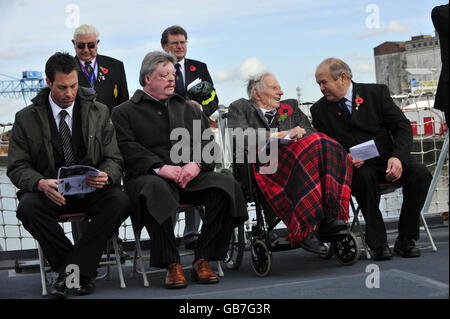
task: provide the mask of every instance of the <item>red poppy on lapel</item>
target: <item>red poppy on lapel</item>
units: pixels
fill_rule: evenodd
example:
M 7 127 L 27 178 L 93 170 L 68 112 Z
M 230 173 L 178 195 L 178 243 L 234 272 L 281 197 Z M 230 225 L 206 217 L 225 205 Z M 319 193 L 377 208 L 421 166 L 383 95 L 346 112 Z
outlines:
M 356 94 L 355 105 L 356 103 L 356 108 L 357 110 L 359 106 L 363 103 L 364 103 L 364 99 L 363 98 L 358 95 L 360 94 Z
M 279 117 L 278 122 L 284 121 L 285 119 L 293 113 L 293 111 L 292 107 L 288 104 L 282 104 L 278 110 Z
M 101 70 L 103 74 L 108 74 L 109 73 L 109 69 L 108 69 L 104 67 L 100 67 Z
M 190 66 L 190 71 L 195 71 L 196 69 L 197 68 L 193 65 Z

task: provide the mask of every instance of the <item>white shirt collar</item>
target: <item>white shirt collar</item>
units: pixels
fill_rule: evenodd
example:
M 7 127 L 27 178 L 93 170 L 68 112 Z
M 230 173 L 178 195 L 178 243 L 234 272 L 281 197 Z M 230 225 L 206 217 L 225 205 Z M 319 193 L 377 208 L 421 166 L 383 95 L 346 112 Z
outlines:
M 346 102 L 347 105 L 347 102 L 350 102 L 350 106 L 352 102 L 353 86 L 352 82 L 350 82 L 350 85 L 344 97 L 345 97 L 347 101 Z
M 55 119 L 57 126 L 58 128 L 59 126 L 60 116 L 59 114 L 61 110 L 63 110 L 63 108 L 62 108 L 55 103 L 52 98 L 50 92 L 49 96 L 49 100 L 52 111 L 53 116 Z M 74 101 L 70 107 L 64 108 L 67 112 L 71 123 L 72 121 L 73 110 L 75 101 Z M 71 128 L 71 125 L 68 126 Z M 66 118 L 67 120 L 67 115 Z
M 96 57 L 95 57 L 90 61 L 91 63 L 92 68 L 95 64 L 96 58 Z M 85 66 L 85 61 L 80 59 L 78 59 L 83 66 Z

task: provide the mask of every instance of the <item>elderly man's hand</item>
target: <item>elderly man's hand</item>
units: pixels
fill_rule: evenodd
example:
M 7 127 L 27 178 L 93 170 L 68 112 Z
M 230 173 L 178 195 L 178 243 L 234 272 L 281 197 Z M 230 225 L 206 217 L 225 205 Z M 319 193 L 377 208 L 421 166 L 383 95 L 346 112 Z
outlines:
M 385 177 L 387 181 L 394 182 L 398 180 L 401 177 L 403 170 L 401 161 L 397 158 L 396 157 L 392 157 L 388 160 L 386 172 L 386 177 Z
M 287 130 L 274 133 L 271 134 L 270 137 L 278 138 L 280 139 L 285 138 L 288 134 L 291 131 L 290 138 L 294 139 L 298 139 L 304 137 L 302 136 L 306 135 L 306 130 L 298 126 L 297 126 L 290 130 Z
M 182 169 L 181 167 L 172 165 L 165 165 L 161 167 L 158 172 L 158 175 L 162 177 L 173 181 L 176 183 L 178 183 L 178 179 L 181 173 Z
M 291 131 L 290 138 L 295 139 L 299 139 L 306 135 L 306 130 L 298 126 L 295 126 Z
M 189 182 L 195 178 L 199 174 L 201 170 L 198 164 L 194 162 L 190 162 L 182 167 L 182 170 L 178 178 L 177 182 L 180 187 L 184 189 Z

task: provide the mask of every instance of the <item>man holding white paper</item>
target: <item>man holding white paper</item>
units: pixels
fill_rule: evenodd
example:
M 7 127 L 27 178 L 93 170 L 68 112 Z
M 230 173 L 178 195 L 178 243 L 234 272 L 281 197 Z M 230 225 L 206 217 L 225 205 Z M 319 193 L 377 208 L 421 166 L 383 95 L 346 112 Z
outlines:
M 69 289 L 66 284 L 68 265 L 78 265 L 80 272 L 80 286 L 76 291 L 77 296 L 93 293 L 97 267 L 107 240 L 112 237 L 128 214 L 129 199 L 120 186 L 123 160 L 117 144 L 115 130 L 109 116 L 109 111 L 106 106 L 94 100 L 94 95 L 78 86 L 78 66 L 76 60 L 70 54 L 57 52 L 48 59 L 45 68 L 47 87 L 31 100 L 32 104 L 16 113 L 9 146 L 7 174 L 11 181 L 19 190 L 17 194 L 18 199 L 17 216 L 25 228 L 39 243 L 53 271 L 59 274 L 49 293 L 57 298 L 67 298 Z M 76 164 L 93 166 L 99 173 L 94 176 L 85 177 L 86 185 L 96 189 L 93 193 L 68 195 L 59 193 L 57 175 L 58 169 Z M 59 215 L 70 214 L 81 212 L 89 216 L 90 222 L 81 239 L 74 244 L 66 236 L 58 221 Z
M 384 260 L 392 257 L 387 241 L 386 231 L 381 213 L 379 209 L 380 193 L 378 185 L 382 183 L 397 182 L 403 186 L 403 201 L 398 228 L 399 234 L 393 250 L 402 257 L 420 257 L 420 252 L 413 241 L 419 239 L 419 218 L 432 177 L 430 173 L 424 165 L 417 162 L 410 154 L 412 147 L 412 129 L 409 121 L 392 100 L 387 86 L 376 84 L 364 84 L 353 82 L 351 69 L 345 62 L 336 58 L 325 59 L 317 68 L 315 78 L 324 96 L 311 107 L 312 123 L 317 130 L 324 133 L 337 140 L 348 152 L 356 146 L 356 151 L 363 146 L 362 150 L 373 154 L 363 159 L 361 156 L 352 159 L 354 171 L 352 182 L 352 193 L 357 199 L 366 222 L 366 239 L 375 260 Z M 367 141 L 373 141 L 372 146 L 364 145 Z

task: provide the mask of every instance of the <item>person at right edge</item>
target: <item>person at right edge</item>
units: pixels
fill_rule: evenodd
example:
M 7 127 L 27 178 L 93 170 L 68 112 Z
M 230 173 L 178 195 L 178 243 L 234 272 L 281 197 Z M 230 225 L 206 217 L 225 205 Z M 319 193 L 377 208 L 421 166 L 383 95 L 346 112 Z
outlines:
M 442 67 L 438 84 L 434 105 L 434 107 L 444 112 L 447 126 L 449 125 L 449 63 L 449 4 L 438 6 L 432 9 L 431 17 L 437 34 L 438 32 L 441 51 L 441 55 Z
M 422 164 L 417 162 L 410 154 L 413 142 L 412 129 L 410 122 L 394 102 L 386 85 L 357 83 L 352 81 L 352 71 L 344 61 L 336 58 L 328 58 L 319 64 L 315 74 L 316 80 L 324 96 L 311 107 L 312 123 L 315 128 L 338 141 L 349 152 L 350 147 L 373 139 L 380 155 L 374 158 L 364 161 L 357 159 L 352 159 L 353 164 L 352 193 L 358 201 L 366 223 L 366 240 L 375 261 L 390 259 L 392 255 L 387 240 L 386 230 L 379 206 L 381 195 L 378 185 L 381 183 L 394 182 L 401 184 L 403 192 L 403 199 L 398 226 L 398 236 L 395 242 L 394 251 L 402 257 L 420 257 L 420 251 L 415 245 L 414 241 L 419 239 L 419 225 L 420 213 L 424 204 L 432 177 L 427 168 Z

